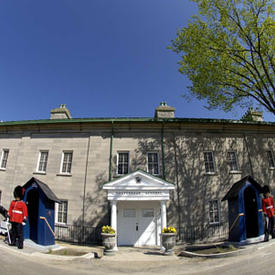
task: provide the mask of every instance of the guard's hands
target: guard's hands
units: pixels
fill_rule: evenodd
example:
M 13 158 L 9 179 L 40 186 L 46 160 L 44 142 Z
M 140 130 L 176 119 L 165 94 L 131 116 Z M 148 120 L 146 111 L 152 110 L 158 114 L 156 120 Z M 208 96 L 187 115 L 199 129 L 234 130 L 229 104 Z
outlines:
M 26 220 L 24 219 L 22 223 L 23 226 L 27 225 L 26 224 Z

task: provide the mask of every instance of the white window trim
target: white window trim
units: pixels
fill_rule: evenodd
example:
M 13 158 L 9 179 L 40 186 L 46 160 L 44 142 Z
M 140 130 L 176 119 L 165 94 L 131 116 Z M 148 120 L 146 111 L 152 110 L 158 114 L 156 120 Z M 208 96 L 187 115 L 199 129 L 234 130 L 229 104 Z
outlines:
M 203 151 L 203 157 L 204 171 L 205 171 L 204 174 L 207 175 L 216 175 L 217 172 L 215 160 L 215 156 L 214 151 L 208 150 L 207 151 Z M 207 172 L 206 169 L 205 164 L 204 153 L 212 153 L 213 163 L 214 171 Z
M 2 167 L 2 163 L 4 155 L 5 152 L 8 151 L 8 156 L 9 154 L 9 149 L 5 148 L 3 148 L 2 151 L 0 162 L 0 170 L 5 171 L 6 171 L 6 167 Z
M 73 155 L 73 150 L 63 150 L 62 153 L 60 168 L 60 171 L 58 175 L 72 175 L 72 171 Z M 72 153 L 72 159 L 71 168 L 71 172 L 62 172 L 63 163 L 64 159 L 64 154 L 67 153 Z
M 213 200 L 209 200 L 208 203 L 208 209 L 209 221 L 209 225 L 217 225 L 221 224 L 221 213 L 220 204 L 220 200 L 216 199 L 211 199 Z M 218 215 L 219 221 L 217 222 L 211 222 L 210 219 L 210 202 L 213 201 L 217 201 L 218 211 Z
M 235 156 L 236 163 L 237 169 L 238 170 L 231 170 L 230 164 L 230 160 L 228 158 L 227 161 L 229 166 L 230 172 L 230 173 L 234 174 L 235 173 L 239 174 L 237 173 L 241 173 L 240 169 L 239 168 L 238 155 L 236 151 L 232 150 L 228 150 L 227 153 L 227 157 L 229 152 L 234 152 Z
M 271 170 L 274 170 L 275 168 L 275 155 L 274 151 L 270 149 L 271 150 L 267 150 L 267 152 L 271 152 L 271 156 L 274 164 L 274 166 L 270 166 L 270 162 L 268 158 L 268 162 L 269 168 Z
M 117 151 L 117 155 L 116 166 L 116 175 L 118 176 L 122 176 L 127 174 L 119 174 L 118 171 L 119 153 L 128 153 L 128 175 L 130 172 L 130 151 L 126 151 L 126 150 L 124 151 Z
M 156 153 L 157 154 L 158 162 L 158 174 L 153 173 L 152 175 L 159 176 L 160 174 L 160 162 L 159 153 L 155 151 L 151 151 L 147 152 L 147 173 L 149 173 L 149 167 L 148 154 L 152 153 Z
M 47 160 L 46 170 L 47 170 L 48 161 L 49 155 L 49 150 L 40 150 L 39 152 L 37 165 L 36 169 L 36 173 L 39 174 L 46 174 L 46 171 L 42 171 L 39 170 L 39 166 L 41 158 L 41 153 L 45 152 L 48 153 Z
M 68 223 L 67 223 L 59 222 L 58 219 L 58 213 L 59 203 L 56 202 L 55 205 L 55 224 L 60 225 L 67 225 Z M 63 199 L 59 200 L 62 202 L 66 201 L 67 203 L 67 222 L 68 222 L 68 200 Z

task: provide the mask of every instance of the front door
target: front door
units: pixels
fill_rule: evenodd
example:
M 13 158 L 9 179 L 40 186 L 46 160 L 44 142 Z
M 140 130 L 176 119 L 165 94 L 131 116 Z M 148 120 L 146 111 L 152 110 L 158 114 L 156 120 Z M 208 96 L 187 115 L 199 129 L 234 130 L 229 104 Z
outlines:
M 249 238 L 257 237 L 259 235 L 258 226 L 258 211 L 256 194 L 255 190 L 251 187 L 247 187 L 244 192 L 244 200 L 245 212 L 246 232 L 246 237 Z
M 118 232 L 118 245 L 143 246 L 154 246 L 159 245 L 160 221 L 160 207 L 159 202 L 135 202 L 127 201 L 123 202 L 119 201 L 118 204 L 118 226 L 117 224 Z

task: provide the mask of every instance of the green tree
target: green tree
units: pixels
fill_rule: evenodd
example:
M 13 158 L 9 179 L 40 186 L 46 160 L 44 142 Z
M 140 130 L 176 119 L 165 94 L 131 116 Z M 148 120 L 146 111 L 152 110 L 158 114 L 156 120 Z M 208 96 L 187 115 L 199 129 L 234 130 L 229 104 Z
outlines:
M 178 31 L 176 39 L 171 42 L 170 49 L 181 55 L 179 72 L 187 75 L 192 82 L 190 89 L 191 93 L 200 99 L 207 99 L 208 108 L 221 108 L 226 111 L 231 110 L 236 103 L 241 106 L 255 104 L 264 106 L 267 110 L 275 115 L 275 41 L 274 0 L 191 0 L 197 3 L 200 15 L 194 17 L 187 26 Z

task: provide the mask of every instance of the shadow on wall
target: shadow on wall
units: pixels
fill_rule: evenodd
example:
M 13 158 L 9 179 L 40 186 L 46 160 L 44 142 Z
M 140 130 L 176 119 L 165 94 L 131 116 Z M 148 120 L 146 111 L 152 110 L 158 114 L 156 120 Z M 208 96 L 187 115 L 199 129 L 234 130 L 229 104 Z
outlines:
M 216 199 L 220 201 L 235 182 L 248 175 L 253 175 L 260 184 L 272 183 L 273 174 L 265 167 L 265 156 L 262 151 L 268 150 L 263 147 L 266 141 L 253 136 L 245 139 L 243 135 L 233 136 L 228 135 L 223 137 L 219 134 L 210 134 L 202 136 L 196 133 L 183 136 L 171 135 L 165 135 L 164 142 L 165 168 L 166 180 L 175 184 L 176 188 L 172 194 L 168 209 L 168 224 L 175 226 L 178 230 L 178 238 L 185 242 L 201 241 L 216 235 L 218 239 L 228 239 L 228 223 L 227 202 L 221 202 L 220 221 L 217 225 L 210 224 L 209 215 L 209 201 Z M 86 194 L 84 207 L 85 213 L 85 222 L 83 226 L 83 215 L 74 221 L 73 225 L 72 234 L 77 241 L 91 243 L 100 241 L 100 230 L 103 225 L 110 224 L 110 208 L 107 199 L 107 194 L 102 189 L 103 184 L 108 181 L 108 171 L 102 171 L 96 176 L 95 189 Z M 159 136 L 147 138 L 135 135 L 138 145 L 131 155 L 129 173 L 139 169 L 147 171 L 147 162 L 146 158 L 148 152 L 158 152 L 160 157 L 160 177 L 162 177 L 161 141 Z M 215 175 L 205 175 L 203 151 L 214 151 L 216 171 Z M 231 150 L 237 152 L 240 173 L 236 175 L 230 173 L 229 164 L 226 159 L 226 153 Z M 113 150 L 112 167 L 113 178 L 116 174 L 116 154 Z M 134 137 L 126 134 L 125 137 Z M 84 200 L 82 195 L 79 200 Z
M 69 225 L 65 227 L 61 227 L 56 230 L 57 239 L 81 244 L 96 244 L 101 243 L 101 230 L 102 226 L 110 223 L 110 208 L 107 199 L 106 192 L 102 188 L 103 184 L 107 181 L 107 176 L 105 172 L 102 172 L 96 176 L 96 183 L 94 186 L 94 190 L 87 193 L 85 197 L 84 210 L 84 214 L 85 218 L 83 223 L 83 212 L 78 218 L 74 220 L 72 225 Z M 79 200 L 83 201 L 83 196 L 80 196 Z

